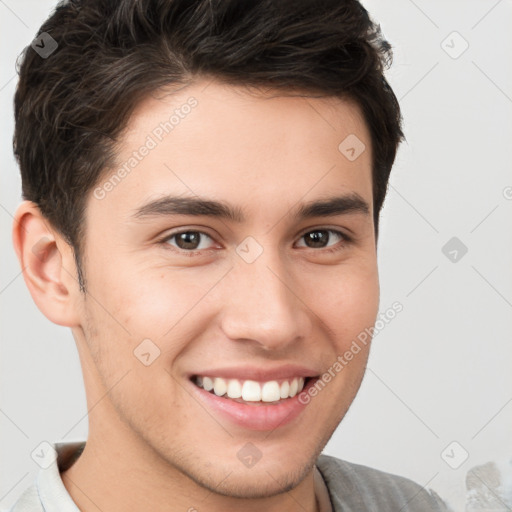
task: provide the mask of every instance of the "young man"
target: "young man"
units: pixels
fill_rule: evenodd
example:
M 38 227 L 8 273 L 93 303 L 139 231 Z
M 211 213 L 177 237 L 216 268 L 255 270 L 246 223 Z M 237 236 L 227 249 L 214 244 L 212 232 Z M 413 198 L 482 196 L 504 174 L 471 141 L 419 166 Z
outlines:
M 438 496 L 410 480 L 320 454 L 359 390 L 368 357 L 371 330 L 380 305 L 376 250 L 379 214 L 401 133 L 399 104 L 382 74 L 391 49 L 357 1 L 134 1 L 90 0 L 59 5 L 23 56 L 15 102 L 15 152 L 21 169 L 24 201 L 16 211 L 13 238 L 26 283 L 38 307 L 54 323 L 70 327 L 80 355 L 89 412 L 89 434 L 86 443 L 56 443 L 41 453 L 49 462 L 11 510 L 152 511 L 438 511 L 447 509 Z

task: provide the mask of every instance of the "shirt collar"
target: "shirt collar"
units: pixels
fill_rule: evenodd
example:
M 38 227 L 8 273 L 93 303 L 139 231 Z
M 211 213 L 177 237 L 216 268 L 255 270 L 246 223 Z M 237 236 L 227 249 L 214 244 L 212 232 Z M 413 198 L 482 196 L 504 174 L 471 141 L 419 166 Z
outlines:
M 314 487 L 317 506 L 320 512 L 333 512 L 333 510 L 330 498 L 328 489 L 324 479 L 320 471 L 316 465 L 314 467 Z
M 71 458 L 77 457 L 85 445 L 85 441 L 77 441 L 73 442 L 57 443 L 52 444 L 52 450 L 49 456 L 51 461 L 47 467 L 40 470 L 37 477 L 36 484 L 38 495 L 45 512 L 81 512 L 72 499 L 63 483 L 60 473 L 72 464 Z

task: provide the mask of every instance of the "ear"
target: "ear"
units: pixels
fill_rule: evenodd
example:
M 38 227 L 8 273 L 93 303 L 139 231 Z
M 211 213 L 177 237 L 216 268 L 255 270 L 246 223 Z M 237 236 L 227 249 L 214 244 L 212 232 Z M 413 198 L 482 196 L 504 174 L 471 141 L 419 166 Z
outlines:
M 12 237 L 15 250 L 22 269 L 25 282 L 35 303 L 41 312 L 52 322 L 63 326 L 74 327 L 79 325 L 79 315 L 80 293 L 75 262 L 72 248 L 56 230 L 52 229 L 48 221 L 44 218 L 36 204 L 30 201 L 23 201 L 17 209 L 14 218 Z

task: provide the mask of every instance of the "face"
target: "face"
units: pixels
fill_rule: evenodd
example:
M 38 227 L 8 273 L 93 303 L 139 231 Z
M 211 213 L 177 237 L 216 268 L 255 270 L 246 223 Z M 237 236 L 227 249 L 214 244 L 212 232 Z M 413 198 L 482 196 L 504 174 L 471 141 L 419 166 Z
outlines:
M 90 417 L 89 438 L 111 437 L 122 448 L 163 473 L 176 472 L 217 493 L 246 498 L 271 495 L 296 486 L 303 479 L 347 411 L 359 387 L 368 356 L 368 343 L 346 364 L 335 366 L 361 332 L 374 324 L 378 310 L 379 290 L 373 218 L 370 136 L 358 107 L 346 101 L 259 93 L 214 82 L 198 82 L 176 93 L 154 95 L 137 106 L 121 141 L 116 168 L 96 185 L 87 200 L 84 264 L 87 292 L 80 306 L 81 326 L 73 331 L 79 347 L 89 404 L 99 400 L 102 413 Z M 367 147 L 358 157 L 338 146 L 350 135 Z M 332 377 L 314 393 L 310 390 L 330 368 Z

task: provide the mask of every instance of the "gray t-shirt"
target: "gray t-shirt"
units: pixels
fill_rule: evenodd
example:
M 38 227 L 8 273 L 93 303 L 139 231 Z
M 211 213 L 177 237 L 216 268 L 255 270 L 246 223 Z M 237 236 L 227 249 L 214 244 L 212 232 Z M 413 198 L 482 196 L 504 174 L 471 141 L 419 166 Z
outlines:
M 316 461 L 315 488 L 319 497 L 319 502 L 322 512 L 452 512 L 434 492 L 426 489 L 408 479 L 364 466 L 344 461 L 334 457 L 322 454 Z M 55 458 L 45 469 L 41 469 L 32 485 L 25 490 L 8 512 L 80 512 L 63 484 L 60 473 L 72 465 L 80 455 L 85 445 L 85 441 L 54 443 L 52 446 L 55 451 Z
M 317 460 L 316 465 L 320 471 L 328 490 L 333 512 L 454 512 L 432 489 L 426 489 L 409 479 L 396 475 L 322 454 Z

